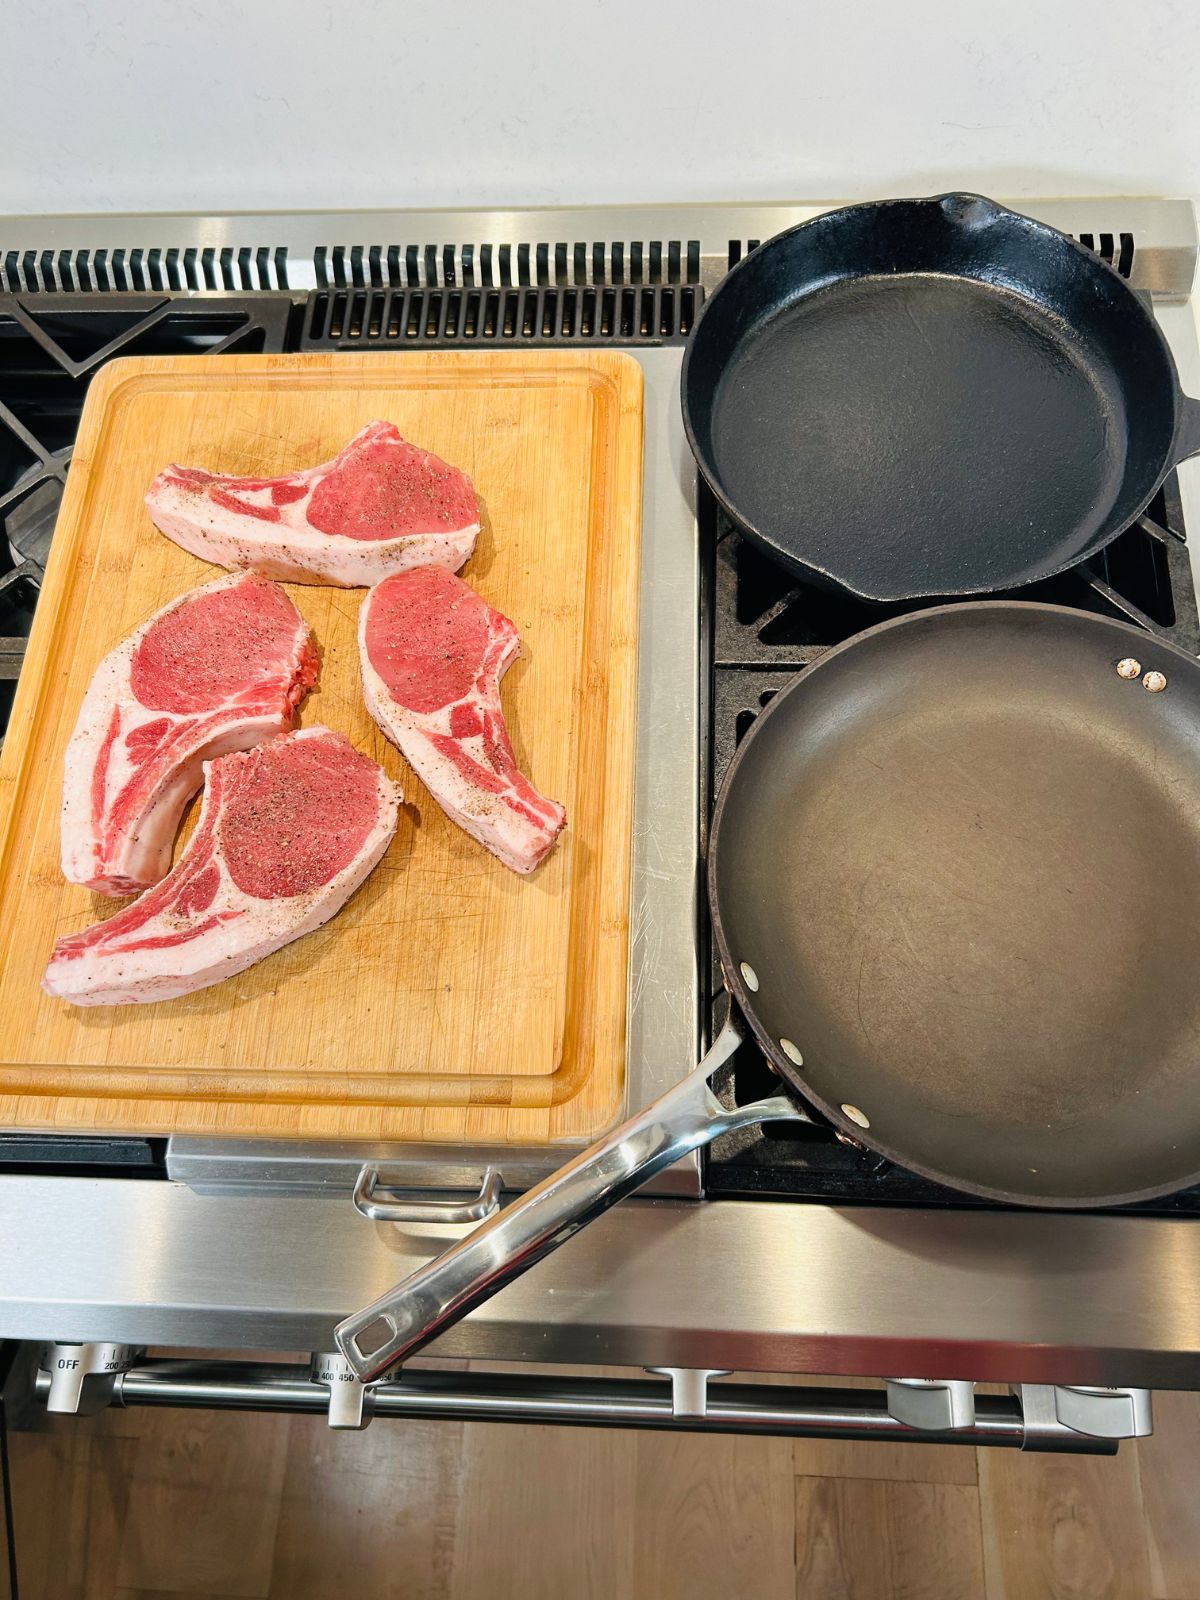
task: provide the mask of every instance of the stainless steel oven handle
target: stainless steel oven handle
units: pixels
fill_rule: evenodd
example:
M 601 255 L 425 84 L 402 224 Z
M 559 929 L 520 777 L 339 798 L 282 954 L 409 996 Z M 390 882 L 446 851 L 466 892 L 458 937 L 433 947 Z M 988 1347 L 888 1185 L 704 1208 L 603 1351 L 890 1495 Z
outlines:
M 373 1221 L 465 1223 L 482 1221 L 499 1210 L 503 1176 L 497 1168 L 490 1167 L 485 1170 L 478 1196 L 471 1201 L 457 1201 L 422 1199 L 398 1200 L 377 1198 L 377 1191 L 380 1186 L 387 1187 L 386 1180 L 377 1164 L 367 1163 L 361 1169 L 355 1183 L 352 1198 L 354 1207 L 364 1216 Z
M 371 1382 L 515 1278 L 593 1219 L 679 1158 L 731 1129 L 770 1121 L 803 1119 L 801 1108 L 783 1094 L 730 1110 L 721 1105 L 708 1086 L 708 1078 L 737 1048 L 742 1036 L 731 1018 L 700 1065 L 672 1089 L 368 1307 L 342 1322 L 335 1330 L 336 1343 L 360 1378 Z
M 706 1384 L 705 1375 L 673 1369 L 671 1386 L 632 1377 L 610 1378 L 417 1369 L 365 1390 L 338 1371 L 337 1385 L 362 1397 L 348 1402 L 334 1426 L 366 1424 L 376 1417 L 635 1428 L 764 1436 L 798 1436 L 888 1442 L 1001 1447 L 1105 1455 L 1117 1453 L 1117 1437 L 1079 1433 L 1055 1419 L 1052 1390 L 1020 1386 L 1008 1395 L 980 1395 L 972 1425 L 945 1432 L 911 1429 L 890 1414 L 884 1394 L 876 1390 L 805 1387 L 789 1375 L 787 1384 Z M 121 1407 L 147 1406 L 313 1414 L 332 1411 L 328 1381 L 297 1366 L 156 1359 L 115 1377 L 113 1402 Z M 51 1377 L 44 1369 L 36 1375 L 34 1393 L 43 1400 L 49 1397 Z M 680 1389 L 703 1394 L 703 1404 L 694 1401 Z M 317 1370 L 331 1359 L 320 1355 Z

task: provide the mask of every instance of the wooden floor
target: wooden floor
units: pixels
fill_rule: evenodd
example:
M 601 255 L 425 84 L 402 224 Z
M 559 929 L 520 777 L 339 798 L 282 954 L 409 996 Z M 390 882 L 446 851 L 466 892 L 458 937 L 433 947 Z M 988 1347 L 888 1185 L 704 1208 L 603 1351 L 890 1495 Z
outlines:
M 51 1422 L 51 1431 L 9 1435 L 21 1600 L 335 1600 L 342 1595 L 387 1600 L 742 1600 L 1200 1600 L 1200 1395 L 1156 1395 L 1156 1435 L 1108 1460 L 938 1446 L 890 1446 L 449 1423 L 377 1422 L 363 1433 L 331 1433 L 319 1418 L 139 1410 Z

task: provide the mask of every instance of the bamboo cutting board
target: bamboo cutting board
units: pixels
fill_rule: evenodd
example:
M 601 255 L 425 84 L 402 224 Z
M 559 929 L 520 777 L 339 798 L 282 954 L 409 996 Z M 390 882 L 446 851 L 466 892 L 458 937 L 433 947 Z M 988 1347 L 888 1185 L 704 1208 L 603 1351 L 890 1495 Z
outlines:
M 261 356 L 114 361 L 91 386 L 0 767 L 0 1127 L 251 1136 L 535 1142 L 587 1140 L 614 1120 L 623 1102 L 642 434 L 642 370 L 627 354 L 562 354 Z M 173 1002 L 80 1010 L 42 994 L 39 982 L 55 938 L 110 914 L 118 904 L 62 880 L 58 828 L 63 753 L 96 663 L 165 602 L 217 575 L 153 529 L 142 498 L 155 473 L 170 461 L 252 476 L 285 473 L 325 459 L 377 416 L 472 475 L 483 507 L 481 539 L 461 575 L 518 625 L 525 649 L 501 690 L 516 757 L 538 787 L 567 806 L 568 824 L 549 860 L 528 880 L 513 874 L 451 823 L 369 717 L 360 692 L 355 626 L 363 591 L 289 585 L 322 650 L 321 675 L 299 718 L 341 730 L 403 784 L 406 802 L 391 850 L 348 906 L 327 925 L 227 982 Z

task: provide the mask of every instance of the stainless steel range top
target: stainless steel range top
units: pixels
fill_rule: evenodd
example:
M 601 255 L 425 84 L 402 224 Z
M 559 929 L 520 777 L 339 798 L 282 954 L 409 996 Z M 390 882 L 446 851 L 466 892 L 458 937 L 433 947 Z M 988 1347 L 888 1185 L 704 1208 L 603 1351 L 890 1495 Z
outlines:
M 0 220 L 0 282 L 17 336 L 33 340 L 38 388 L 22 414 L 0 401 L 0 423 L 15 422 L 0 497 L 14 560 L 0 587 L 26 606 L 69 450 L 65 396 L 106 352 L 84 341 L 78 296 L 104 295 L 111 342 L 133 334 L 132 349 L 162 348 L 181 298 L 210 316 L 194 347 L 370 347 L 556 339 L 628 345 L 646 375 L 646 456 L 628 1077 L 630 1108 L 650 1099 L 692 1066 L 709 1021 L 697 873 L 709 775 L 710 691 L 700 593 L 705 574 L 694 473 L 676 403 L 682 339 L 703 295 L 747 248 L 823 206 L 710 207 L 614 211 Z M 496 1358 L 1068 1383 L 1200 1386 L 1200 1229 L 1184 1218 L 1039 1214 L 781 1200 L 698 1199 L 701 1178 L 694 1161 L 661 1179 L 656 1196 L 624 1204 L 438 1341 L 435 1352 Z M 0 1277 L 0 1336 L 207 1346 L 327 1348 L 332 1323 L 410 1271 L 455 1232 L 442 1223 L 369 1223 L 352 1209 L 348 1192 L 365 1159 L 383 1160 L 398 1187 L 446 1190 L 477 1184 L 484 1164 L 498 1161 L 510 1186 L 522 1186 L 562 1158 L 557 1152 L 235 1145 L 172 1140 L 165 1155 L 166 1182 L 11 1170 L 0 1179 L 6 1270 Z M 1197 257 L 1194 217 L 1186 203 L 1108 200 L 1025 206 L 1102 252 L 1152 298 L 1188 391 L 1200 391 L 1200 357 L 1190 299 Z M 1177 521 L 1200 530 L 1200 467 L 1180 470 Z M 21 644 L 0 616 L 0 678 L 16 676 Z M 1172 552 L 1174 583 L 1189 580 L 1182 544 Z M 749 669 L 795 670 L 790 655 Z M 229 325 L 243 299 L 252 311 Z

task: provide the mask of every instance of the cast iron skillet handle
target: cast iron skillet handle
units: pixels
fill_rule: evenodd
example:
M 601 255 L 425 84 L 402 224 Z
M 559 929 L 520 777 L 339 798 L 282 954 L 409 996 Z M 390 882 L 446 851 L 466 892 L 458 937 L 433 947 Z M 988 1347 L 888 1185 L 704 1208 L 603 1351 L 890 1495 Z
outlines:
M 1200 400 L 1181 395 L 1179 415 L 1171 456 L 1171 465 L 1174 466 L 1200 453 Z
M 699 1066 L 676 1086 L 372 1304 L 337 1325 L 336 1344 L 361 1380 L 372 1381 L 480 1304 L 599 1215 L 683 1155 L 731 1129 L 769 1121 L 804 1118 L 797 1105 L 783 1094 L 732 1110 L 724 1108 L 709 1089 L 707 1079 L 736 1049 L 742 1037 L 731 1017 Z

